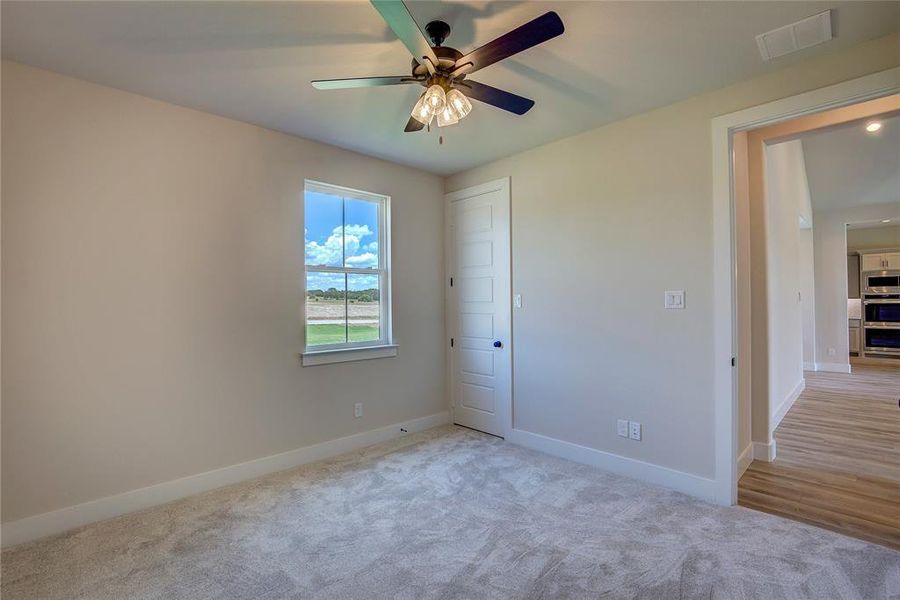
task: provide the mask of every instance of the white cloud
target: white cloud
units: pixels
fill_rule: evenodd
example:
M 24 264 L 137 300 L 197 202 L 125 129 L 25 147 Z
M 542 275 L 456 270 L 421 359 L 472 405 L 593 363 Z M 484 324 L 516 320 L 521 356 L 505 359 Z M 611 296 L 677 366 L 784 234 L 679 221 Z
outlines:
M 360 225 L 348 224 L 344 229 L 343 241 L 346 245 L 346 265 L 360 268 L 373 267 L 377 266 L 377 240 L 363 247 L 368 250 L 359 255 L 362 238 L 374 235 L 367 225 Z M 321 244 L 314 240 L 306 242 L 305 247 L 306 263 L 311 265 L 342 266 L 342 258 L 344 254 L 342 243 L 341 227 L 335 227 L 325 242 Z
M 368 268 L 377 266 L 377 255 L 370 252 L 365 252 L 361 254 L 353 256 L 348 256 L 346 259 L 347 266 L 350 266 L 358 268 Z

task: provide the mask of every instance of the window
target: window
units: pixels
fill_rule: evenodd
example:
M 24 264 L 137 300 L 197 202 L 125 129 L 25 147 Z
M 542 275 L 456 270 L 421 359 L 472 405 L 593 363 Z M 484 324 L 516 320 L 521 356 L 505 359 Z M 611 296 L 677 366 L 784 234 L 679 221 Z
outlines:
M 389 197 L 314 182 L 306 181 L 304 198 L 305 256 L 305 337 L 307 354 L 386 346 L 391 344 L 390 315 L 390 286 L 388 257 Z

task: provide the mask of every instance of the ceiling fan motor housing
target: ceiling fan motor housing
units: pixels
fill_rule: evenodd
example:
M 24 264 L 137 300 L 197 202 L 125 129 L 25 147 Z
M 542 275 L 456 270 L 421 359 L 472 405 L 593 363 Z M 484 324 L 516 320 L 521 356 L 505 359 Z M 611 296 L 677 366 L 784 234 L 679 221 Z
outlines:
M 434 53 L 438 59 L 439 64 L 436 66 L 436 70 L 446 75 L 455 68 L 456 61 L 464 55 L 456 49 L 449 47 L 439 46 L 433 48 Z M 414 59 L 412 61 L 412 73 L 414 77 L 428 76 L 428 69 L 418 61 Z M 461 76 L 456 79 L 464 78 Z

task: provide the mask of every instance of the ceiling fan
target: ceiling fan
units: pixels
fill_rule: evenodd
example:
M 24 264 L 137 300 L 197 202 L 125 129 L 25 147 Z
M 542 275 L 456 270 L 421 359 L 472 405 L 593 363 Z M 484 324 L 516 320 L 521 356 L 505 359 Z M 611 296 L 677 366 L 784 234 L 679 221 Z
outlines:
M 546 41 L 563 33 L 565 28 L 557 13 L 550 11 L 535 19 L 464 55 L 456 49 L 441 44 L 450 35 L 450 26 L 442 21 L 431 21 L 424 28 L 432 43 L 428 43 L 405 4 L 399 0 L 370 0 L 392 30 L 413 55 L 411 75 L 323 80 L 311 81 L 314 88 L 322 90 L 416 84 L 426 87 L 413 109 L 405 132 L 419 131 L 436 119 L 439 127 L 455 124 L 469 113 L 472 108 L 469 97 L 519 115 L 525 114 L 534 104 L 533 100 L 468 79 L 471 73 Z

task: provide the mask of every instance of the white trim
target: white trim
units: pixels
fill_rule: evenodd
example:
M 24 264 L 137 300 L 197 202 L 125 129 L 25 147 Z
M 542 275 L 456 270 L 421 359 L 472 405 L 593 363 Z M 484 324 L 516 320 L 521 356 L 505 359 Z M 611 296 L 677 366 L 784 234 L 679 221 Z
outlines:
M 773 432 L 783 419 L 784 417 L 805 389 L 805 379 L 801 379 L 792 391 L 784 398 L 775 411 L 772 417 L 770 425 L 770 433 Z
M 722 504 L 731 505 L 736 503 L 738 474 L 737 465 L 737 396 L 735 371 L 731 364 L 731 357 L 736 357 L 739 366 L 743 361 L 737 353 L 736 338 L 735 298 L 736 268 L 734 208 L 731 145 L 733 133 L 896 93 L 900 90 L 900 66 L 891 69 L 714 118 L 711 125 L 713 178 L 714 274 L 713 320 L 714 324 L 714 380 L 716 477 L 717 501 Z
M 817 370 L 827 372 L 843 373 L 847 374 L 851 373 L 851 365 L 848 363 L 817 363 Z
M 768 462 L 774 461 L 776 457 L 776 442 L 774 438 L 769 443 L 757 442 L 752 442 L 753 454 L 753 459 Z
M 150 486 L 2 524 L 0 535 L 2 546 L 6 547 L 62 532 L 94 522 L 159 505 L 210 490 L 244 481 L 356 450 L 405 435 L 449 423 L 449 412 L 439 413 L 340 438 L 274 455 Z
M 814 372 L 818 370 L 818 364 L 814 362 L 804 362 L 803 365 L 803 370 L 806 371 Z
M 378 345 L 380 346 L 343 348 L 321 351 L 317 351 L 301 353 L 301 362 L 304 367 L 327 364 L 347 362 L 381 358 L 394 357 L 398 354 L 398 345 Z
M 753 443 L 751 442 L 739 455 L 737 464 L 738 480 L 742 476 L 750 465 L 753 459 Z
M 456 422 L 454 414 L 455 406 L 453 371 L 454 350 L 449 347 L 449 340 L 456 335 L 456 311 L 455 300 L 448 279 L 453 276 L 453 242 L 451 229 L 452 221 L 452 208 L 453 202 L 463 199 L 471 198 L 496 191 L 501 191 L 505 195 L 508 214 L 508 229 L 506 233 L 509 255 L 508 269 L 509 295 L 507 302 L 509 322 L 508 339 L 505 343 L 509 356 L 509 400 L 501 402 L 500 414 L 502 433 L 502 437 L 507 438 L 513 427 L 514 383 L 513 379 L 514 361 L 514 343 L 512 297 L 513 284 L 512 263 L 512 211 L 511 178 L 507 176 L 445 194 L 444 255 L 445 279 L 445 333 L 448 344 L 446 358 L 446 392 L 450 407 L 451 421 Z
M 519 429 L 511 429 L 507 440 L 518 445 L 629 477 L 678 491 L 709 501 L 716 501 L 716 484 L 714 480 L 611 453 L 575 444 Z

